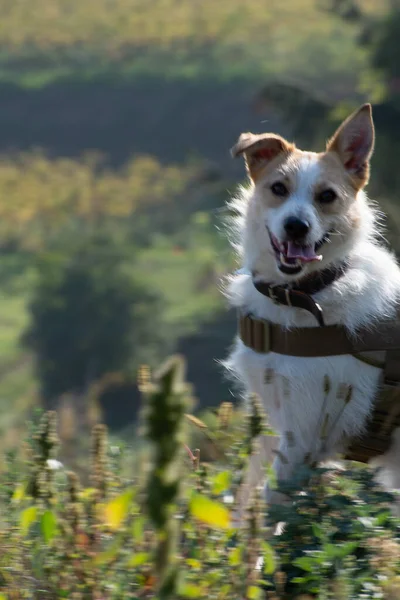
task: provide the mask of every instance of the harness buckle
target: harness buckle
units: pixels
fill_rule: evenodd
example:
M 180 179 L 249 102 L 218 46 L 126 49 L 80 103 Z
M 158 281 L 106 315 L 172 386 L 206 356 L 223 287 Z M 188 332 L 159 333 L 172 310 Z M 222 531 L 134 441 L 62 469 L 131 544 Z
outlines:
M 268 291 L 268 296 L 271 301 L 276 305 L 280 305 L 281 304 L 277 296 L 275 295 L 274 290 L 275 287 L 280 287 L 280 285 L 278 284 L 272 284 L 274 285 L 270 285 Z

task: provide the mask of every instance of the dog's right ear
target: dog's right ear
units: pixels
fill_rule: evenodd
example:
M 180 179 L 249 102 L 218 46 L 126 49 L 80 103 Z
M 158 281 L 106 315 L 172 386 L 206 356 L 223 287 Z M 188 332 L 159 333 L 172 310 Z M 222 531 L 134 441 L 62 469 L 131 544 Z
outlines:
M 245 158 L 246 165 L 249 175 L 253 181 L 256 181 L 265 167 L 274 159 L 282 153 L 289 153 L 294 147 L 283 138 L 274 134 L 262 134 L 242 133 L 239 138 L 237 143 L 231 150 L 232 157 L 236 157 L 243 154 Z

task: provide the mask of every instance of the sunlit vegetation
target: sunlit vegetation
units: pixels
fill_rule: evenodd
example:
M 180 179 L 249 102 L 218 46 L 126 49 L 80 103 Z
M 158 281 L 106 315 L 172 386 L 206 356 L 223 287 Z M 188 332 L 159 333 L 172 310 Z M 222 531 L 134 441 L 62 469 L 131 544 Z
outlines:
M 81 161 L 65 158 L 50 160 L 40 153 L 30 153 L 11 158 L 4 155 L 0 160 L 0 233 L 3 246 L 12 240 L 17 241 L 21 249 L 38 250 L 72 220 L 83 223 L 97 225 L 106 218 L 124 221 L 134 216 L 139 210 L 151 212 L 176 210 L 179 200 L 201 171 L 195 166 L 162 166 L 154 157 L 142 156 L 133 159 L 120 170 L 102 169 L 99 157 L 90 154 Z M 133 224 L 133 228 L 140 229 Z
M 276 484 L 289 500 L 286 506 L 269 506 L 254 492 L 240 523 L 237 519 L 236 499 L 243 485 L 249 456 L 257 450 L 256 437 L 264 430 L 262 415 L 255 399 L 248 419 L 225 403 L 216 412 L 213 428 L 191 415 L 191 390 L 185 379 L 182 358 L 174 356 L 153 375 L 143 368 L 138 382 L 144 397 L 143 419 L 146 469 L 129 448 L 109 443 L 106 426 L 94 424 L 80 475 L 64 466 L 65 448 L 56 431 L 64 431 L 54 412 L 45 413 L 25 432 L 26 442 L 6 456 L 6 468 L 0 478 L 0 600 L 39 600 L 69 598 L 77 600 L 187 600 L 191 599 L 230 600 L 337 600 L 362 599 L 397 600 L 399 592 L 399 521 L 391 515 L 390 504 L 395 499 L 377 487 L 369 471 L 350 464 L 347 470 L 301 468 L 290 482 Z M 218 452 L 218 460 L 205 463 L 200 450 L 191 449 L 193 428 Z M 286 527 L 274 535 L 277 523 L 284 521 Z
M 128 77 L 137 74 L 163 77 L 252 78 L 276 75 L 322 84 L 320 76 L 323 67 L 325 85 L 329 84 L 332 93 L 339 86 L 338 94 L 349 93 L 353 75 L 366 67 L 366 52 L 356 44 L 357 26 L 342 23 L 325 10 L 332 3 L 319 0 L 263 0 L 233 1 L 195 0 L 188 2 L 173 0 L 95 0 L 16 1 L 1 0 L 0 5 L 2 17 L 0 25 L 0 78 L 22 82 L 29 85 L 40 85 L 61 77 L 91 77 L 101 75 Z M 360 4 L 369 11 L 380 12 L 383 4 L 365 0 Z

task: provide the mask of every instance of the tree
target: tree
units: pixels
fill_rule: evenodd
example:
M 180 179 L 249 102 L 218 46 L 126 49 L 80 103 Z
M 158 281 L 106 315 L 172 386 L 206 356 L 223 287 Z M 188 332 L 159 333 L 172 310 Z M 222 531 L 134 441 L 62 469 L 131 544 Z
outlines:
M 126 254 L 107 237 L 96 235 L 79 242 L 75 247 L 46 253 L 40 260 L 37 270 L 37 279 L 30 307 L 31 323 L 24 342 L 35 352 L 36 363 L 44 400 L 48 406 L 60 395 L 67 392 L 82 394 L 90 384 L 111 372 L 127 371 L 137 367 L 141 361 L 152 361 L 162 346 L 162 312 L 159 299 L 142 286 L 133 276 L 132 257 L 129 263 Z

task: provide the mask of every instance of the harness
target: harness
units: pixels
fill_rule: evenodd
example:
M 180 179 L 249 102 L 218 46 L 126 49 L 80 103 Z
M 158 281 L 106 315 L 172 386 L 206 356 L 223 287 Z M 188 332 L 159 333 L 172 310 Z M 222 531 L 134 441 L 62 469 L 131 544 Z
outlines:
M 400 313 L 395 320 L 383 320 L 369 328 L 360 328 L 355 335 L 351 335 L 345 327 L 340 325 L 325 325 L 321 308 L 312 296 L 337 280 L 347 271 L 348 263 L 344 262 L 338 266 L 325 269 L 310 275 L 294 285 L 271 284 L 257 280 L 257 272 L 252 273 L 253 283 L 258 291 L 272 300 L 275 304 L 300 308 L 313 314 L 320 327 L 300 327 L 287 329 L 280 325 L 262 319 L 258 319 L 249 314 L 239 314 L 239 337 L 246 346 L 259 353 L 267 353 L 272 352 L 288 356 L 309 357 L 324 357 L 342 355 L 350 355 L 368 364 L 382 369 L 382 379 L 372 413 L 362 436 L 352 439 L 347 446 L 345 458 L 366 463 L 371 459 L 383 454 L 389 449 L 393 432 L 400 424 Z

